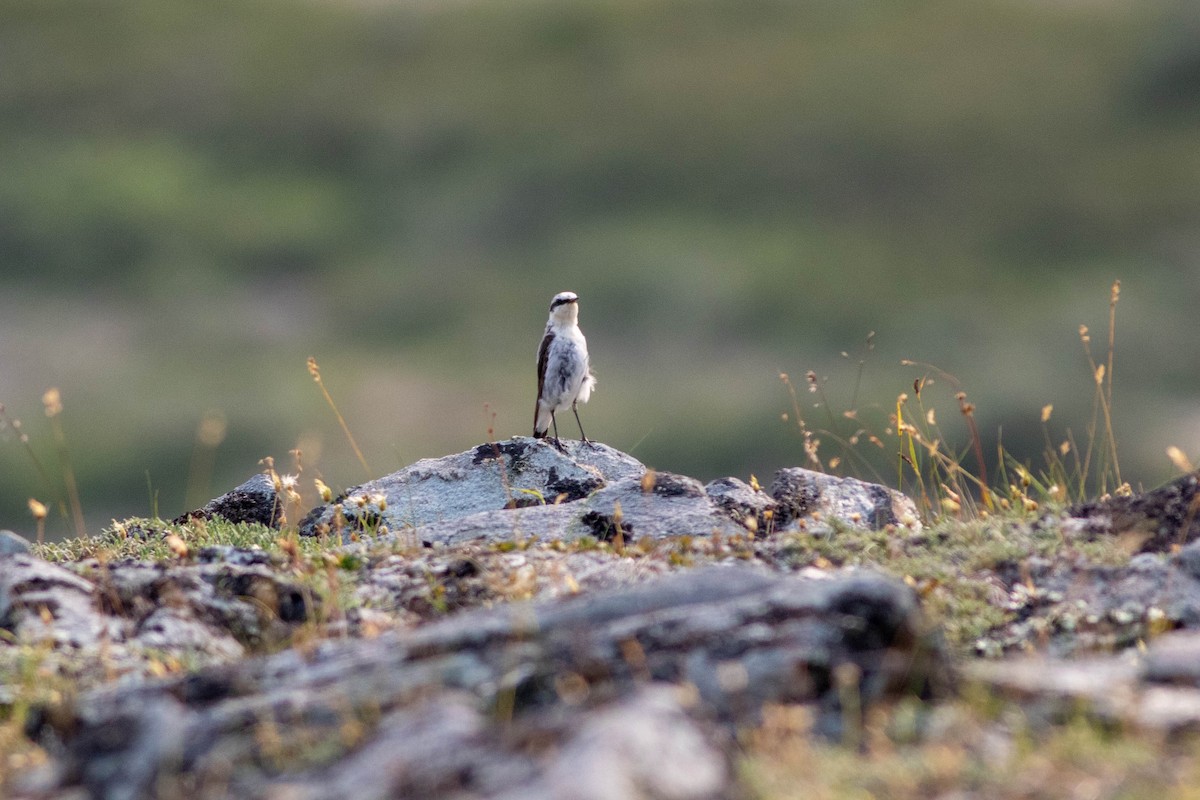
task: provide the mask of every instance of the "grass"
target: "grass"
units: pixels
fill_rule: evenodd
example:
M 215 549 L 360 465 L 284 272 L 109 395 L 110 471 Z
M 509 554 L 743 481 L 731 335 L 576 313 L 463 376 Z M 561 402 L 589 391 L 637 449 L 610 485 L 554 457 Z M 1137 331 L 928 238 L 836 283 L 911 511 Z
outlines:
M 1038 468 L 999 447 L 994 462 L 986 460 L 972 402 L 952 375 L 926 364 L 908 363 L 922 373 L 874 428 L 856 404 L 867 358 L 857 360 L 852 407 L 839 415 L 832 412 L 824 381 L 809 373 L 806 388 L 825 418 L 822 428 L 809 423 L 797 389 L 784 374 L 808 466 L 827 471 L 869 470 L 894 456 L 895 481 L 917 500 L 926 523 L 923 529 L 858 530 L 835 520 L 800 533 L 632 541 L 539 542 L 530 535 L 509 542 L 429 553 L 402 536 L 381 541 L 364 533 L 357 547 L 341 548 L 340 536 L 298 537 L 304 454 L 292 451 L 295 475 L 279 475 L 271 458 L 262 463 L 283 502 L 283 529 L 198 518 L 182 524 L 137 517 L 114 523 L 95 536 L 35 545 L 35 555 L 101 580 L 107 565 L 128 560 L 187 566 L 197 564 L 207 548 L 230 547 L 264 553 L 276 574 L 303 587 L 312 599 L 311 617 L 279 638 L 246 638 L 250 652 L 267 652 L 345 633 L 348 614 L 373 603 L 397 625 L 436 618 L 461 608 L 535 598 L 548 587 L 542 570 L 558 570 L 563 556 L 580 555 L 602 559 L 657 560 L 679 569 L 720 561 L 757 559 L 785 569 L 861 567 L 887 572 L 912 586 L 953 652 L 968 658 L 980 637 L 1013 618 L 989 577 L 1034 557 L 1075 559 L 1095 565 L 1121 565 L 1130 558 L 1126 543 L 1117 540 L 1071 541 L 1042 515 L 1095 492 L 1130 491 L 1121 481 L 1112 415 L 1118 283 L 1111 288 L 1106 353 L 1094 360 L 1086 329 L 1080 335 L 1094 379 L 1093 411 L 1079 446 L 1069 430 L 1057 445 L 1048 426 L 1053 409 L 1041 410 L 1046 446 Z M 1084 786 L 1092 797 L 1186 796 L 1200 750 L 1192 740 L 1159 741 L 1097 724 L 1085 713 L 1061 726 L 1029 723 L 1018 706 L 970 687 L 960 698 L 931 707 L 903 706 L 879 710 L 849 743 L 822 743 L 809 736 L 805 708 L 769 708 L 760 727 L 742 732 L 739 774 L 755 797 L 922 798 L 957 791 L 1002 798 L 1060 796 L 1062 788 Z M 11 641 L 0 652 L 6 694 L 0 704 L 0 758 L 8 769 L 24 769 L 46 758 L 20 731 L 33 706 L 63 698 L 87 681 L 107 681 L 105 661 L 79 665 L 47 644 Z M 358 592 L 371 577 L 369 566 L 415 571 L 407 594 L 374 601 Z M 144 676 L 187 672 L 207 662 L 176 653 L 143 652 Z M 934 388 L 945 385 L 966 433 L 967 445 L 952 447 L 936 406 Z M 307 366 L 364 470 L 363 455 L 311 358 Z M 70 463 L 60 426 L 55 428 L 64 474 Z M 334 492 L 318 478 L 315 496 L 328 503 Z M 561 582 L 573 594 L 580 586 L 568 572 Z M 279 731 L 262 732 L 282 748 L 285 736 Z M 460 574 L 452 562 L 471 563 Z
M 1059 725 L 1049 726 L 1028 720 L 1019 708 L 972 689 L 961 699 L 932 711 L 906 706 L 880 710 L 867 721 L 859 747 L 847 747 L 814 739 L 808 733 L 811 719 L 803 707 L 767 708 L 762 726 L 742 735 L 743 754 L 738 771 L 754 798 L 769 800 L 808 798 L 815 800 L 864 800 L 871 797 L 892 800 L 924 800 L 941 797 L 984 797 L 999 800 L 1021 800 L 1086 797 L 1095 800 L 1134 800 L 1145 797 L 1195 800 L 1200 794 L 1196 788 L 1200 773 L 1200 739 L 1189 737 L 1170 741 L 1154 734 L 1099 726 L 1083 712 Z
M 525 429 L 529 335 L 518 308 L 539 326 L 547 274 L 585 293 L 604 386 L 661 385 L 656 402 L 604 390 L 597 428 L 624 450 L 648 433 L 640 458 L 692 474 L 763 469 L 752 458 L 781 466 L 794 452 L 776 427 L 771 372 L 811 363 L 872 326 L 905 354 L 954 368 L 989 417 L 1039 432 L 1017 384 L 1051 398 L 1065 382 L 1053 324 L 1082 286 L 1120 271 L 1145 276 L 1130 297 L 1163 312 L 1146 331 L 1145 358 L 1116 365 L 1123 378 L 1157 384 L 1157 396 L 1187 400 L 1196 350 L 1167 242 L 1186 241 L 1198 207 L 1193 118 L 1141 102 L 1194 47 L 1160 2 L 1050 7 L 990 1 L 951 8 L 926 0 L 904 10 L 758 2 L 743 15 L 723 0 L 582 3 L 294 4 L 275 1 L 200 10 L 148 0 L 112 2 L 87 21 L 46 4 L 4 0 L 8 37 L 0 59 L 9 93 L 31 111 L 11 117 L 0 143 L 8 168 L 0 193 L 6 275 L 5 340 L 24 340 L 26 357 L 5 365 L 13 411 L 32 420 L 47 381 L 63 381 L 80 495 L 92 525 L 144 508 L 143 472 L 151 464 L 165 517 L 184 511 L 188 454 L 178 444 L 213 407 L 225 413 L 228 429 L 212 472 L 218 488 L 244 478 L 245 464 L 290 445 L 312 413 L 288 391 L 254 391 L 291 383 L 291 365 L 320 343 L 326 382 L 354 423 L 369 464 L 384 470 L 461 444 L 461 424 L 406 433 L 404 458 L 393 458 L 389 434 L 397 421 L 467 396 L 440 418 L 466 420 L 486 399 L 500 408 L 502 430 Z M 30 493 L 59 508 L 0 451 L 0 468 L 20 484 L 0 498 L 0 516 L 13 527 Z M 712 381 L 714 352 L 724 365 L 758 362 L 725 381 Z M 720 408 L 704 426 L 687 403 L 695 395 Z M 48 521 L 48 536 L 74 530 L 69 511 Z M 88 42 L 39 60 L 45 42 Z M 1009 350 L 1022 354 L 1022 371 L 995 364 Z M 357 474 L 351 451 L 329 473 Z M 1121 476 L 1158 475 L 1135 460 Z M 464 380 L 448 378 L 442 365 L 452 358 Z M 98 298 L 80 275 L 104 282 Z
M 1083 542 L 1066 541 L 1056 525 L 1033 525 L 1031 520 L 1010 516 L 994 516 L 968 522 L 947 518 L 917 533 L 900 530 L 864 531 L 843 526 L 829 534 L 792 534 L 782 537 L 777 549 L 765 557 L 792 568 L 811 566 L 828 569 L 846 566 L 864 567 L 884 572 L 908 583 L 920 594 L 925 612 L 941 630 L 950 649 L 964 658 L 973 654 L 979 637 L 1014 618 L 1004 607 L 1003 599 L 995 596 L 997 589 L 990 576 L 1033 557 L 1077 558 L 1096 565 L 1121 565 L 1130 559 L 1127 543 L 1111 539 Z
M 1113 420 L 1113 394 L 1117 323 L 1116 313 L 1121 284 L 1118 279 L 1110 287 L 1106 349 L 1099 360 L 1093 356 L 1088 326 L 1079 326 L 1081 345 L 1093 379 L 1091 416 L 1085 426 L 1081 444 L 1069 427 L 1054 441 L 1049 425 L 1054 406 L 1042 406 L 1040 423 L 1045 444 L 1038 467 L 1031 458 L 1007 451 L 998 433 L 995 461 L 987 459 L 974 404 L 956 376 L 931 364 L 905 359 L 901 365 L 918 370 L 910 392 L 899 392 L 891 409 L 860 408 L 860 391 L 867 360 L 874 348 L 874 333 L 867 337 L 865 354 L 855 360 L 852 391 L 846 409 L 836 414 L 827 392 L 828 381 L 810 370 L 805 376 L 807 393 L 814 398 L 810 406 L 801 402 L 802 395 L 786 373 L 779 375 L 791 399 L 791 411 L 782 416 L 799 432 L 807 465 L 820 471 L 868 475 L 869 479 L 894 485 L 915 500 L 926 522 L 983 520 L 995 514 L 1029 520 L 1045 511 L 1113 492 L 1128 493 L 1133 489 L 1122 480 Z M 966 444 L 954 444 L 964 436 L 945 427 L 936 389 L 948 387 L 957 418 L 962 419 Z M 1179 448 L 1170 448 L 1174 464 L 1187 462 Z M 891 459 L 893 480 L 887 480 L 887 460 Z

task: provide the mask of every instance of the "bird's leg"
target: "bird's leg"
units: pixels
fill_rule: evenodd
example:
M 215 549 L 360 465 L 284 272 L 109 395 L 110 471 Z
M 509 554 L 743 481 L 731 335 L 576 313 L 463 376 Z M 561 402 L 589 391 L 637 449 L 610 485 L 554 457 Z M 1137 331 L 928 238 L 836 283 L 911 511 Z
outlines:
M 583 430 L 582 425 L 577 410 L 577 405 L 574 401 L 572 404 L 572 410 L 577 422 L 581 435 L 581 441 L 588 446 L 594 446 L 593 442 L 587 438 Z
M 553 445 L 555 448 L 565 455 L 567 454 L 566 448 L 562 443 L 558 436 L 555 412 L 551 411 L 552 424 L 554 432 Z

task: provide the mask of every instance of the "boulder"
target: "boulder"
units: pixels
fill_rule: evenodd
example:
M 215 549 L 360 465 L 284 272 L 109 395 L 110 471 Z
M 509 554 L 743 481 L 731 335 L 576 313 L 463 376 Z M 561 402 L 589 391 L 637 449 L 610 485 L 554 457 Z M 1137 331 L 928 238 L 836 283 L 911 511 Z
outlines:
M 0 629 L 10 631 L 17 641 L 38 642 L 51 641 L 57 646 L 79 649 L 98 645 L 104 639 L 121 637 L 121 626 L 102 613 L 97 605 L 97 585 L 65 568 L 28 555 L 14 555 L 0 558 Z
M 814 524 L 827 528 L 834 522 L 863 530 L 877 530 L 892 525 L 917 530 L 921 528 L 920 517 L 912 500 L 901 493 L 880 485 L 867 483 L 853 478 L 843 478 L 802 468 L 785 468 L 776 472 L 770 493 L 777 503 L 776 530 L 811 530 Z
M 207 663 L 237 659 L 256 648 L 274 646 L 286 640 L 297 626 L 307 623 L 319 608 L 320 599 L 276 570 L 248 558 L 224 562 L 210 559 L 196 564 L 123 561 L 104 563 L 88 561 L 62 566 L 26 555 L 0 556 L 0 628 L 9 632 L 11 643 L 50 644 L 56 652 L 82 654 L 76 668 L 133 672 L 144 668 L 143 653 L 153 651 Z
M 186 785 L 190 797 L 336 797 L 621 798 L 714 800 L 735 794 L 734 729 L 756 723 L 765 704 L 808 703 L 818 733 L 840 739 L 845 725 L 860 726 L 874 708 L 904 698 L 945 696 L 949 686 L 948 658 L 921 616 L 914 592 L 897 581 L 855 572 L 815 581 L 749 567 L 725 566 L 700 569 L 633 586 L 576 597 L 469 611 L 412 631 L 386 632 L 372 638 L 316 641 L 308 646 L 152 682 L 105 685 L 36 712 L 30 735 L 55 741 L 56 764 L 39 790 L 50 795 L 80 787 L 96 797 L 137 797 L 150 785 L 164 793 Z
M 563 453 L 544 440 L 518 437 L 442 458 L 422 460 L 398 472 L 350 489 L 334 502 L 313 509 L 299 526 L 302 535 L 340 534 L 343 541 L 386 533 L 428 546 L 461 544 L 469 541 L 508 542 L 534 537 L 543 540 L 575 540 L 587 535 L 603 541 L 690 536 L 766 535 L 773 530 L 809 530 L 835 521 L 855 527 L 876 529 L 895 524 L 920 529 L 915 507 L 905 496 L 884 487 L 795 468 L 778 472 L 771 496 L 731 476 L 704 485 L 686 476 L 649 470 L 634 458 L 605 445 L 566 441 Z
M 1005 698 L 1020 702 L 1025 717 L 1046 722 L 1076 720 L 1081 712 L 1114 727 L 1162 736 L 1194 733 L 1200 726 L 1200 638 L 1195 631 L 1175 631 L 1156 637 L 1150 643 L 1143 659 L 1131 652 L 1069 659 L 1024 656 L 994 661 L 976 661 L 965 666 L 965 676 Z
M 765 535 L 773 529 L 779 506 L 779 502 L 767 494 L 734 477 L 727 477 L 714 480 L 704 487 L 706 494 L 734 520 L 744 527 L 760 535 Z
M 645 538 L 658 539 L 677 536 L 745 535 L 748 530 L 708 496 L 703 485 L 694 479 L 666 472 L 656 472 L 640 478 L 626 478 L 607 486 L 579 504 L 582 512 L 578 518 L 585 533 L 603 541 L 612 541 L 618 537 L 628 544 Z
M 579 500 L 617 479 L 640 476 L 646 469 L 639 461 L 604 444 L 564 441 L 565 454 L 546 441 L 522 436 L 504 441 L 483 444 L 471 450 L 446 457 L 421 460 L 400 471 L 349 489 L 334 502 L 314 509 L 301 523 L 301 534 L 310 536 L 341 528 L 344 532 L 375 531 L 382 525 L 393 531 L 425 527 L 490 511 L 546 505 Z M 345 522 L 338 522 L 339 510 Z M 491 530 L 491 523 L 481 526 Z
M 1087 652 L 1108 651 L 1135 646 L 1159 631 L 1176 628 L 1200 629 L 1200 579 L 1196 567 L 1200 562 L 1200 542 L 1192 543 L 1173 556 L 1142 552 L 1122 566 L 1092 565 L 1075 559 L 1028 558 L 1019 564 L 1009 564 L 996 574 L 1006 594 L 999 599 L 1008 611 L 1015 612 L 1016 619 L 991 631 L 978 643 L 979 652 L 994 655 L 1002 651 L 1039 646 L 1058 656 Z
M 1137 543 L 1137 552 L 1166 552 L 1200 538 L 1200 474 L 1189 473 L 1162 486 L 1143 493 L 1107 496 L 1097 500 L 1072 505 L 1066 510 L 1067 526 L 1071 531 L 1082 531 L 1090 538 L 1101 536 L 1123 536 Z
M 234 489 L 210 501 L 203 507 L 184 514 L 174 520 L 175 524 L 182 524 L 193 518 L 208 519 L 219 517 L 233 523 L 255 523 L 278 528 L 282 511 L 273 480 L 266 474 L 257 474 Z
M 0 530 L 0 557 L 7 555 L 22 554 L 26 554 L 30 553 L 32 545 L 28 540 L 10 530 Z

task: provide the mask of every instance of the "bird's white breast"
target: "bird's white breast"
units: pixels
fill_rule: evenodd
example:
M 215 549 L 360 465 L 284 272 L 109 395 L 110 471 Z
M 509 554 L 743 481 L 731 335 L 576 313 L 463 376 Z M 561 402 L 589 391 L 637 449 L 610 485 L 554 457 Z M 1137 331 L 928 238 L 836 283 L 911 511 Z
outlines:
M 548 406 L 557 410 L 564 410 L 577 400 L 585 402 L 590 394 L 589 359 L 585 338 L 577 325 L 551 325 L 552 337 L 547 354 L 546 373 L 544 379 L 542 401 Z

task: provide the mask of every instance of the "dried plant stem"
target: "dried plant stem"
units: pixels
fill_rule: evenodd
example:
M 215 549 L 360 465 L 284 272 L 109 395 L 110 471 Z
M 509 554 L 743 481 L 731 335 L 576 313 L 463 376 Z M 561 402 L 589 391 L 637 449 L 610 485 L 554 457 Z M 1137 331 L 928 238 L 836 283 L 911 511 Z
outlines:
M 1111 418 L 1115 344 L 1115 314 L 1116 306 L 1119 300 L 1120 286 L 1120 281 L 1116 280 L 1112 285 L 1110 295 L 1107 364 L 1104 411 L 1106 427 L 1106 442 L 1111 453 L 1112 465 L 1116 483 L 1118 487 L 1123 484 L 1118 461 L 1115 437 Z
M 0 403 L 0 429 L 7 427 L 12 429 L 29 456 L 39 476 L 45 484 L 49 485 L 51 481 L 46 470 L 30 444 L 29 437 L 24 431 L 20 420 L 8 416 L 4 405 Z
M 60 416 L 63 409 L 60 392 L 57 388 L 51 388 L 42 396 L 46 415 L 49 419 L 55 439 L 57 452 L 59 458 L 77 537 L 82 539 L 87 535 L 78 488 L 69 455 L 65 433 Z
M 310 356 L 307 360 L 308 370 L 319 387 L 323 395 L 336 417 L 357 458 L 365 471 L 367 479 L 371 479 L 373 475 L 361 451 L 349 429 L 347 424 L 330 394 L 324 385 L 319 371 L 319 367 L 315 358 Z

